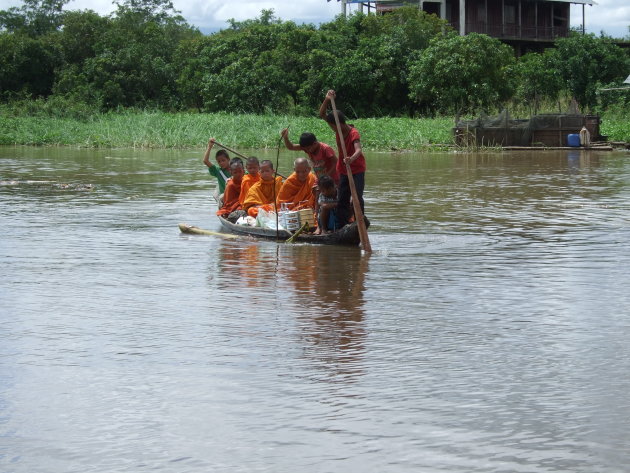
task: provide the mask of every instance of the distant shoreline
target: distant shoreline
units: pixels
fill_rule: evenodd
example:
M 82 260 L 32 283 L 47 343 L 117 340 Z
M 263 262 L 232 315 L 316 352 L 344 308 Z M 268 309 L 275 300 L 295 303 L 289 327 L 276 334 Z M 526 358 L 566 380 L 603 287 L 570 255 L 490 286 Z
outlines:
M 284 115 L 220 114 L 146 112 L 124 111 L 119 113 L 98 114 L 82 119 L 49 117 L 45 116 L 0 116 L 0 145 L 67 146 L 86 148 L 197 149 L 205 147 L 209 138 L 214 137 L 220 142 L 236 148 L 274 148 L 278 147 L 280 130 L 288 126 L 291 140 L 297 143 L 301 132 L 314 132 L 319 140 L 334 145 L 334 134 L 323 121 L 314 117 L 299 117 Z M 350 120 L 361 133 L 363 146 L 366 150 L 381 151 L 395 151 L 449 148 L 453 145 L 452 130 L 455 121 L 450 117 L 426 118 L 393 118 L 385 117 Z M 610 141 L 630 141 L 630 121 L 623 117 L 615 117 L 604 114 L 602 118 L 601 133 L 608 136 Z

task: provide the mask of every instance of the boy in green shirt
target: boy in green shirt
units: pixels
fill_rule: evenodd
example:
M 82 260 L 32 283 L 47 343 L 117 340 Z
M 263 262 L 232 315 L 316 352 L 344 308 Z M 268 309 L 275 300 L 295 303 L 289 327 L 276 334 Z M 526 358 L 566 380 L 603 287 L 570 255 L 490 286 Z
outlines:
M 225 190 L 227 180 L 231 177 L 230 168 L 230 161 L 228 153 L 224 150 L 220 150 L 214 155 L 218 165 L 218 167 L 209 161 L 211 150 L 215 142 L 215 138 L 210 138 L 207 149 L 204 156 L 203 162 L 208 168 L 209 174 L 217 178 L 218 186 L 218 194 L 223 194 Z M 218 202 L 220 196 L 215 195 L 215 198 Z

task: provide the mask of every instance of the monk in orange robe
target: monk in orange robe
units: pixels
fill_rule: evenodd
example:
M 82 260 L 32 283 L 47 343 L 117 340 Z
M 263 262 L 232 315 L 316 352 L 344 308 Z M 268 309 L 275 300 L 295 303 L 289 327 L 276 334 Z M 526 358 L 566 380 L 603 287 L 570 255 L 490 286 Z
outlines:
M 227 218 L 232 212 L 241 208 L 241 204 L 239 200 L 241 185 L 244 174 L 244 169 L 242 160 L 239 158 L 233 158 L 230 162 L 230 170 L 232 178 L 228 179 L 223 197 L 223 206 L 217 211 L 217 215 Z
M 241 205 L 244 203 L 246 197 L 249 190 L 254 184 L 260 180 L 260 165 L 257 157 L 249 157 L 246 164 L 247 174 L 243 178 L 241 184 L 241 192 L 239 198 Z
M 282 208 L 285 203 L 289 210 L 298 210 L 306 208 L 314 208 L 316 203 L 314 189 L 317 183 L 317 178 L 311 171 L 311 167 L 309 161 L 305 158 L 299 158 L 294 161 L 294 171 L 287 179 L 284 183 L 277 197 L 277 205 Z
M 275 207 L 274 202 L 282 186 L 282 178 L 279 176 L 274 176 L 274 172 L 273 163 L 268 160 L 263 160 L 260 164 L 260 174 L 261 180 L 254 184 L 249 190 L 242 205 L 243 209 L 247 211 L 249 216 L 256 217 L 260 207 L 266 210 L 275 212 Z

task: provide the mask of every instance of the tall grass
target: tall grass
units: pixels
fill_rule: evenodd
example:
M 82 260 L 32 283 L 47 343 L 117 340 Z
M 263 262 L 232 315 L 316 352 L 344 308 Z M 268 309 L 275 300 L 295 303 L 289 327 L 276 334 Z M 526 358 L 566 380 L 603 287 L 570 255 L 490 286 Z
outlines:
M 297 142 L 300 134 L 305 131 L 313 132 L 320 140 L 334 145 L 334 135 L 326 123 L 318 118 L 277 115 L 175 113 L 127 111 L 113 113 L 88 115 L 83 117 L 60 117 L 45 115 L 26 115 L 6 113 L 0 108 L 0 144 L 69 146 L 93 148 L 203 148 L 210 137 L 214 137 L 221 143 L 236 148 L 275 148 L 278 144 L 280 130 L 288 126 L 292 141 Z M 386 118 L 357 119 L 352 121 L 360 131 L 364 148 L 370 150 L 414 150 L 437 146 L 446 147 L 451 145 L 453 120 L 449 118 Z M 627 112 L 619 111 L 602 115 L 601 133 L 613 141 L 630 141 L 630 117 Z
M 629 110 L 624 112 L 617 112 L 603 115 L 602 122 L 600 126 L 600 133 L 605 136 L 607 136 L 609 141 L 617 141 L 630 142 L 630 114 Z
M 290 138 L 296 143 L 302 131 L 312 131 L 321 140 L 332 144 L 335 136 L 324 121 L 314 117 L 302 117 L 275 115 L 173 113 L 124 111 L 119 113 L 97 114 L 82 119 L 44 116 L 12 116 L 3 113 L 0 117 L 0 144 L 41 145 L 62 145 L 84 147 L 180 148 L 197 148 L 205 146 L 209 137 L 214 137 L 220 142 L 229 146 L 245 148 L 272 148 L 277 146 L 281 129 L 289 126 Z M 354 123 L 361 133 L 363 146 L 370 150 L 419 149 L 437 144 L 448 144 L 452 142 L 451 133 L 452 122 L 451 118 L 422 119 L 400 118 L 357 119 Z

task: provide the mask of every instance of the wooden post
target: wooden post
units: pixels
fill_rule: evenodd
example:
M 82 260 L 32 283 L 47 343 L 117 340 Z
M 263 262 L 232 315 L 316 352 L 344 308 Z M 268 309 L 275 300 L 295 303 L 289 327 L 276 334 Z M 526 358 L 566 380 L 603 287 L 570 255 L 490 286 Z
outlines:
M 508 132 L 509 134 L 509 109 L 506 108 L 505 125 L 505 142 L 508 143 L 509 143 Z
M 538 1 L 535 1 L 535 36 L 537 40 L 539 35 L 538 26 Z
M 503 38 L 505 35 L 505 0 L 503 0 L 501 1 L 502 13 L 502 25 L 501 23 L 502 28 L 501 33 Z
M 582 30 L 583 36 L 585 33 L 585 4 L 582 4 Z
M 551 38 L 554 39 L 555 37 L 554 17 L 554 5 L 552 4 L 550 4 L 551 18 Z
M 466 0 L 459 0 L 459 21 L 460 23 L 459 28 L 459 32 L 462 37 L 466 34 Z
M 522 4 L 521 0 L 519 0 L 518 2 L 518 6 L 519 24 L 518 22 L 519 28 L 519 38 L 522 38 Z
M 485 0 L 484 5 L 484 33 L 487 34 L 488 34 L 488 0 Z
M 440 18 L 443 19 L 447 19 L 446 16 L 446 0 L 441 0 L 440 7 Z

